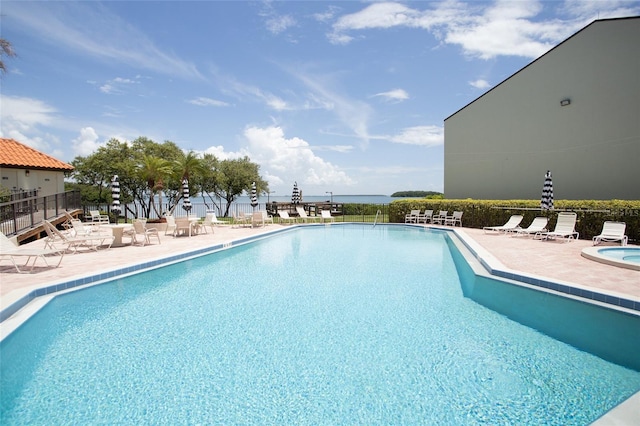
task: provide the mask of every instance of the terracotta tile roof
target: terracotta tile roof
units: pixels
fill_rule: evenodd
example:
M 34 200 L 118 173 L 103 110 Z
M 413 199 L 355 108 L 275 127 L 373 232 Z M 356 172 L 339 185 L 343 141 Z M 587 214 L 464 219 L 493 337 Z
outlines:
M 12 139 L 0 138 L 0 166 L 5 167 L 56 170 L 68 171 L 73 170 L 73 166 L 61 161 Z

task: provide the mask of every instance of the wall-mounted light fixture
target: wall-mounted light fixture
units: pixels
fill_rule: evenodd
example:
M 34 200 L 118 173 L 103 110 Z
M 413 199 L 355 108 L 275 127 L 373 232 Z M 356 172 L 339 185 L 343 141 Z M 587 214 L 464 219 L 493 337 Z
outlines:
M 25 176 L 29 177 L 28 176 L 30 175 L 30 171 L 29 170 L 25 170 Z
M 564 99 L 563 98 L 560 102 L 560 105 L 563 106 L 567 106 L 571 104 L 571 100 L 568 98 Z

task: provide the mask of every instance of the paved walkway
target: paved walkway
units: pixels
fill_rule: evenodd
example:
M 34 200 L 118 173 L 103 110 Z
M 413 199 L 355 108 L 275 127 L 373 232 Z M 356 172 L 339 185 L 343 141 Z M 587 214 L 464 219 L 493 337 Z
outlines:
M 480 229 L 464 228 L 460 231 L 477 243 L 506 267 L 514 270 L 567 283 L 573 283 L 640 302 L 640 272 L 603 264 L 581 257 L 581 250 L 592 245 L 590 241 L 580 240 L 567 243 L 556 241 L 541 241 L 528 238 L 516 238 L 501 234 L 486 234 Z M 201 234 L 191 237 L 176 237 L 161 235 L 161 245 L 152 239 L 152 245 L 115 247 L 108 250 L 91 251 L 82 249 L 76 254 L 66 254 L 59 268 L 46 268 L 39 260 L 33 273 L 18 274 L 12 264 L 4 259 L 0 265 L 0 310 L 5 308 L 37 288 L 45 287 L 57 282 L 64 282 L 86 275 L 95 275 L 104 270 L 123 267 L 235 240 L 280 229 L 286 226 L 275 224 L 260 228 L 221 226 L 215 227 L 215 233 Z M 44 239 L 27 244 L 41 249 L 44 245 Z

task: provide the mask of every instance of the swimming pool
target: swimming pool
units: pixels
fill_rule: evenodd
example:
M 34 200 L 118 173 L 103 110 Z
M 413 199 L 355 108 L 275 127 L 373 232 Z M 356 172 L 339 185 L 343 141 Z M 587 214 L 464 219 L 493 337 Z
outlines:
M 461 259 L 446 234 L 395 226 L 328 226 L 293 230 L 264 240 L 57 297 L 2 342 L 2 424 L 67 423 L 158 424 L 194 423 L 325 424 L 476 424 L 483 423 L 588 424 L 640 388 L 640 373 L 605 361 L 510 320 L 472 300 L 486 298 L 489 302 L 503 298 L 514 305 L 513 295 L 490 280 L 469 281 L 468 271 L 455 266 Z M 569 308 L 571 318 L 581 314 L 580 306 L 544 293 L 552 321 Z M 585 337 L 603 332 L 581 324 Z M 635 325 L 621 321 L 616 328 Z
M 582 250 L 582 256 L 599 262 L 616 266 L 640 271 L 640 247 L 609 247 L 605 248 L 595 247 L 587 247 Z

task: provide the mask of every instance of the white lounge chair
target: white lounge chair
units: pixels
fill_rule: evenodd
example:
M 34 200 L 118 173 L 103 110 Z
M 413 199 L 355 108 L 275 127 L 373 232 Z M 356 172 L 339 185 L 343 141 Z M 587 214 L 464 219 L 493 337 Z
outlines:
M 417 223 L 420 215 L 420 210 L 418 209 L 412 209 L 409 213 L 405 215 L 405 223 Z
M 26 247 L 22 247 L 16 244 L 0 231 L 0 259 L 10 260 L 12 262 L 18 273 L 32 272 L 38 259 L 40 259 L 48 266 L 58 267 L 60 264 L 64 255 L 64 250 L 52 249 L 45 249 Z M 22 266 L 23 268 L 29 266 L 29 262 L 33 259 L 31 266 L 28 271 L 22 270 L 16 261 L 17 258 L 26 258 L 26 262 Z M 56 254 L 59 258 L 56 265 L 50 265 L 47 261 L 46 256 L 51 256 Z
M 599 235 L 593 237 L 593 245 L 596 245 L 602 242 L 613 242 L 620 241 L 622 247 L 627 245 L 628 238 L 625 234 L 626 222 L 605 221 L 603 225 L 603 229 Z
M 321 217 L 317 216 L 311 216 L 307 215 L 307 214 L 303 207 L 299 206 L 296 206 L 296 210 L 300 218 L 303 222 L 307 222 L 307 220 L 321 220 Z
M 445 226 L 446 225 L 454 226 L 458 225 L 461 226 L 461 222 L 463 214 L 463 212 L 461 211 L 454 211 L 452 215 L 453 216 L 447 216 L 444 221 Z
M 277 212 L 280 218 L 280 219 L 281 224 L 284 220 L 285 223 L 294 223 L 296 222 L 296 218 L 294 217 L 290 217 L 287 211 L 282 210 Z
M 85 246 L 97 251 L 100 246 L 107 245 L 107 249 L 111 247 L 115 238 L 113 235 L 107 235 L 98 233 L 94 235 L 81 236 L 66 234 L 58 230 L 51 222 L 44 220 L 43 223 L 47 236 L 45 240 L 45 248 L 50 248 L 55 250 L 59 250 L 59 248 L 55 246 L 61 244 L 66 245 L 65 250 L 71 250 L 75 254 L 80 246 Z
M 523 219 L 523 215 L 512 215 L 509 219 L 504 225 L 498 226 L 488 226 L 483 228 L 485 233 L 490 232 L 513 232 L 518 230 L 520 224 Z
M 207 228 L 208 226 L 211 230 L 213 234 L 214 232 L 214 228 L 216 224 L 223 224 L 224 222 L 218 220 L 215 213 L 207 213 L 203 221 L 200 225 L 201 229 L 203 229 L 205 233 L 209 233 L 207 232 Z
M 577 214 L 569 212 L 559 212 L 555 228 L 553 231 L 543 232 L 537 233 L 534 238 L 540 237 L 540 239 L 548 240 L 551 239 L 561 238 L 567 242 L 571 241 L 579 238 L 579 234 L 575 230 L 575 226 L 577 219 Z
M 515 232 L 514 230 L 513 236 L 527 236 L 539 234 L 547 231 L 546 225 L 547 227 L 548 219 L 545 217 L 535 217 L 531 224 L 526 228 L 518 228 Z
M 321 218 L 322 222 L 326 222 L 324 221 L 327 220 L 330 222 L 334 222 L 335 219 L 334 218 L 329 210 L 321 210 Z

